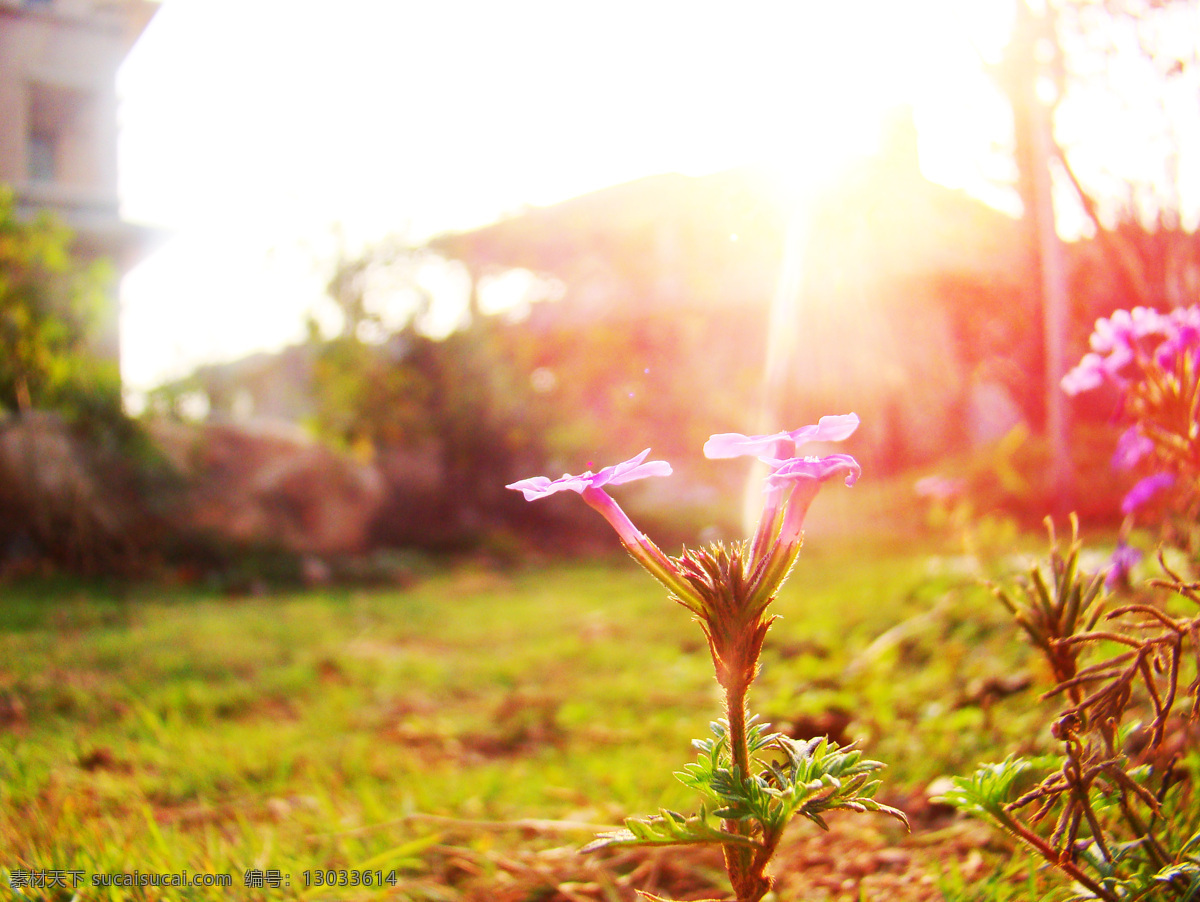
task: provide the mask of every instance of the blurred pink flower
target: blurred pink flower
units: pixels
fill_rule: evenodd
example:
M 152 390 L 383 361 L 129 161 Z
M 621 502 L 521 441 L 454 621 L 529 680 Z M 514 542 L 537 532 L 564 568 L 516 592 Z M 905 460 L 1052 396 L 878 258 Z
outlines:
M 1121 508 L 1123 514 L 1130 514 L 1139 507 L 1148 502 L 1157 493 L 1174 485 L 1176 479 L 1171 473 L 1163 472 L 1142 478 L 1131 488 L 1122 501 Z
M 1168 334 L 1172 324 L 1169 315 L 1165 316 L 1153 308 L 1135 307 L 1131 311 L 1117 310 L 1108 318 L 1101 318 L 1096 321 L 1089 343 L 1093 351 L 1103 354 L 1118 352 L 1123 348 L 1130 349 L 1137 340 L 1153 334 Z
M 1110 566 L 1105 578 L 1105 585 L 1110 591 L 1118 585 L 1127 583 L 1131 571 L 1140 561 L 1143 555 L 1139 549 L 1132 547 L 1121 541 L 1117 546 L 1112 556 Z
M 1154 444 L 1150 439 L 1140 433 L 1136 427 L 1130 427 L 1119 438 L 1112 460 L 1112 464 L 1115 468 L 1125 470 L 1132 469 L 1137 463 L 1154 450 Z
M 1064 376 L 1059 384 L 1065 393 L 1072 396 L 1095 388 L 1103 383 L 1105 376 L 1103 360 L 1098 353 L 1090 352 L 1085 354 L 1081 361 Z
M 1171 369 L 1180 355 L 1196 352 L 1200 347 L 1200 307 L 1177 308 L 1165 314 L 1151 308 L 1137 307 L 1131 311 L 1117 310 L 1108 318 L 1097 319 L 1089 342 L 1091 350 L 1061 381 L 1061 386 L 1066 393 L 1074 395 L 1097 387 L 1108 380 L 1123 389 L 1128 386 L 1130 377 L 1137 378 L 1138 373 L 1123 372 L 1131 364 L 1142 370 L 1154 365 L 1164 370 Z

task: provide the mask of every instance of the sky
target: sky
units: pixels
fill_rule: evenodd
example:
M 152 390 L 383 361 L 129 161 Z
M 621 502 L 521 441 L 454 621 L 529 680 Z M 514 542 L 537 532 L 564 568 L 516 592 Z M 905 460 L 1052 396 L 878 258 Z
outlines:
M 915 110 L 925 174 L 941 183 L 982 192 L 1005 167 L 994 148 L 1006 135 L 1004 102 L 989 87 L 979 59 L 999 52 L 1009 20 L 1004 0 L 855 0 L 851 2 L 522 2 L 370 0 L 166 0 L 119 72 L 121 196 L 125 218 L 160 229 L 157 249 L 125 278 L 122 288 L 122 368 L 134 393 L 189 372 L 197 365 L 280 347 L 303 337 L 307 312 L 318 308 L 330 261 L 340 246 L 352 251 L 392 234 L 417 242 L 439 232 L 472 228 L 529 205 L 550 204 L 590 190 L 656 173 L 706 174 L 749 163 L 772 166 L 800 184 L 825 177 L 850 156 L 871 151 L 884 110 L 907 103 Z M 458 314 L 447 287 L 446 326 Z

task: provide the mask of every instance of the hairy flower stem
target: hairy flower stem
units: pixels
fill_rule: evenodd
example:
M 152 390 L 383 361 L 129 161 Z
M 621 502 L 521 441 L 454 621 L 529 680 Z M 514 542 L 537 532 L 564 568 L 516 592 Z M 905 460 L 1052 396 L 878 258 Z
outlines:
M 1035 850 L 1051 865 L 1057 867 L 1090 891 L 1099 899 L 1109 902 L 1119 902 L 1117 897 L 1089 876 L 1070 860 L 1050 845 L 1040 836 L 1027 828 L 1006 812 L 1003 817 L 997 818 L 1002 826 Z
M 749 685 L 739 679 L 735 684 L 725 687 L 726 716 L 729 727 L 728 738 L 733 766 L 739 769 L 743 777 L 749 773 L 749 753 L 746 735 L 746 698 Z M 765 893 L 765 889 L 755 895 L 755 881 L 752 875 L 753 851 L 740 845 L 728 844 L 723 847 L 726 869 L 738 902 L 757 902 Z M 729 819 L 724 821 L 724 829 L 732 833 L 749 835 L 749 825 L 740 820 Z
M 769 851 L 761 848 L 756 856 L 754 850 L 740 845 L 728 844 L 723 847 L 726 869 L 738 902 L 758 902 L 771 888 L 772 880 L 763 873 L 778 841 L 776 836 Z M 728 739 L 732 764 L 744 777 L 750 774 L 751 765 L 747 737 L 746 702 L 756 663 L 752 662 L 744 669 L 738 668 L 724 687 L 726 715 L 728 726 Z M 741 820 L 728 819 L 722 823 L 727 831 L 741 835 L 750 835 L 750 825 Z

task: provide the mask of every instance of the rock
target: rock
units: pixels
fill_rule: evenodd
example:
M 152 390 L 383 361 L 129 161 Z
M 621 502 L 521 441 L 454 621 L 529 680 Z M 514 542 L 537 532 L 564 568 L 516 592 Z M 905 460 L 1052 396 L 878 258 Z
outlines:
M 187 424 L 160 422 L 150 427 L 153 437 L 183 475 L 186 487 L 174 518 L 180 527 L 238 544 L 276 548 L 292 553 L 316 558 L 361 553 L 367 548 L 371 524 L 384 498 L 384 482 L 375 468 L 335 452 L 293 429 L 266 424 Z
M 0 422 L 0 569 L 44 556 L 75 571 L 92 572 L 130 569 L 149 530 L 149 520 L 127 462 L 82 436 L 57 414 L 33 410 Z

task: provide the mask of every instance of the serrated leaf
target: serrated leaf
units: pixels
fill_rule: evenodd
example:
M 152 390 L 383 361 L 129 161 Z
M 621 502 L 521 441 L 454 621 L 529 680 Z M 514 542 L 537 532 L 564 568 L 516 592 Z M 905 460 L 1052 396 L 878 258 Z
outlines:
M 953 777 L 954 788 L 935 799 L 972 814 L 1002 819 L 1004 815 L 1003 807 L 1016 796 L 1012 789 L 1017 781 L 1030 770 L 1031 764 L 1026 759 L 1010 757 L 1002 762 L 982 765 L 971 777 Z
M 1195 877 L 1200 874 L 1200 863 L 1192 862 L 1181 862 L 1164 868 L 1154 875 L 1153 879 L 1158 882 L 1171 882 L 1175 878 L 1180 876 L 1191 877 Z
M 626 819 L 626 829 L 601 834 L 582 848 L 580 852 L 592 852 L 606 847 L 659 846 L 705 844 L 739 845 L 757 849 L 762 845 L 752 838 L 728 832 L 710 824 L 707 813 L 703 807 L 698 814 L 688 817 L 664 809 L 661 815 Z M 721 817 L 720 812 L 714 812 L 713 816 Z

